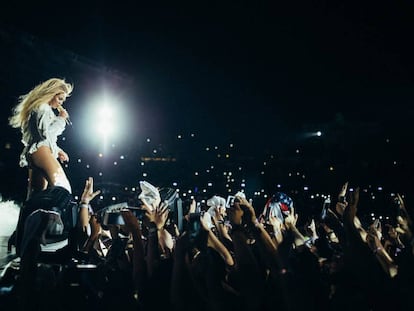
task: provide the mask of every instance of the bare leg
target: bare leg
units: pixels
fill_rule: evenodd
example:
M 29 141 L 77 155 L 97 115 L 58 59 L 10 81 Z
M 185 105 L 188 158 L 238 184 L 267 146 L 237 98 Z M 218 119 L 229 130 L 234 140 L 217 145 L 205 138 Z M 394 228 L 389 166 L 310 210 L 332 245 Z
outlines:
M 45 146 L 40 146 L 38 150 L 31 155 L 32 165 L 33 163 L 32 175 L 29 181 L 32 190 L 43 190 L 47 187 L 48 183 L 54 186 L 60 186 L 66 189 L 71 193 L 72 192 L 70 184 L 68 179 L 60 163 L 53 156 L 49 147 Z

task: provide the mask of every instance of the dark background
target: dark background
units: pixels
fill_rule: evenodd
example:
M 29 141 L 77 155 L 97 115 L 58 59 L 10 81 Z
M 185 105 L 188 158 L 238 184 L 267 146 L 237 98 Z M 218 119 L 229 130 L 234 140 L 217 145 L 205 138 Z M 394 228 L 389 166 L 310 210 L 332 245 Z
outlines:
M 72 157 L 67 170 L 76 191 L 80 191 L 84 178 L 91 175 L 102 184 L 131 185 L 145 178 L 157 185 L 169 185 L 173 182 L 197 192 L 209 182 L 216 182 L 216 192 L 229 191 L 222 173 L 242 167 L 233 184 L 245 180 L 247 193 L 259 190 L 271 194 L 277 186 L 294 196 L 305 185 L 316 191 L 335 192 L 345 180 L 367 189 L 367 195 L 380 186 L 389 193 L 400 192 L 408 194 L 412 191 L 413 87 L 413 4 L 409 1 L 196 1 L 188 3 L 106 1 L 17 3 L 12 7 L 1 7 L 0 38 L 1 153 L 0 160 L 3 179 L 0 190 L 4 196 L 19 199 L 25 191 L 25 170 L 18 168 L 17 158 L 21 148 L 19 132 L 6 124 L 17 98 L 38 83 L 54 76 L 63 77 L 76 86 L 66 105 L 74 125 L 65 131 L 65 140 L 59 143 Z M 96 113 L 88 108 L 90 95 L 101 92 L 106 87 L 118 97 L 120 108 L 127 112 L 121 122 L 125 131 L 105 161 L 99 160 L 97 143 L 89 139 L 88 117 Z M 141 165 L 142 157 L 154 157 L 154 148 L 163 157 L 174 161 L 148 163 L 144 177 Z M 128 165 L 111 165 L 124 154 Z M 318 130 L 324 134 L 320 137 L 310 136 Z M 217 173 L 206 172 L 212 165 Z

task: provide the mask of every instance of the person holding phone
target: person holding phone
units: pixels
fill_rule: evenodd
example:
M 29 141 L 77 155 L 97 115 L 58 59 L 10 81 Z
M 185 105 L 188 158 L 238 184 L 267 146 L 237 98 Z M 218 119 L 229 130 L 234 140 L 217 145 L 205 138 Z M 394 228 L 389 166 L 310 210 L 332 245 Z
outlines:
M 57 137 L 62 134 L 65 129 L 66 124 L 69 124 L 69 116 L 66 110 L 62 106 L 65 101 L 71 94 L 74 87 L 63 79 L 56 78 L 52 78 L 39 84 L 26 94 L 19 97 L 19 102 L 13 109 L 13 114 L 9 119 L 9 124 L 15 128 L 20 128 L 22 135 L 22 141 L 24 148 L 21 154 L 19 163 L 20 167 L 28 167 L 28 187 L 26 201 L 30 198 L 33 192 L 45 190 L 48 186 L 60 186 L 65 188 L 71 193 L 71 186 L 61 164 L 70 160 L 68 154 L 61 149 L 57 144 Z

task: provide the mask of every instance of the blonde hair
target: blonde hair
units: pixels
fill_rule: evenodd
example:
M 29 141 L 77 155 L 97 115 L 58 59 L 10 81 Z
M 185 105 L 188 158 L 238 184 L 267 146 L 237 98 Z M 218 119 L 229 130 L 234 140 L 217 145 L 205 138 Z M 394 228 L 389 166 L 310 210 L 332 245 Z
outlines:
M 68 83 L 63 79 L 56 78 L 52 78 L 36 86 L 28 93 L 24 95 L 19 96 L 18 104 L 13 108 L 13 115 L 9 119 L 9 123 L 12 127 L 17 128 L 26 128 L 31 112 L 39 107 L 42 103 L 48 103 L 52 100 L 54 96 L 61 93 L 65 93 L 68 98 L 73 90 L 73 85 Z

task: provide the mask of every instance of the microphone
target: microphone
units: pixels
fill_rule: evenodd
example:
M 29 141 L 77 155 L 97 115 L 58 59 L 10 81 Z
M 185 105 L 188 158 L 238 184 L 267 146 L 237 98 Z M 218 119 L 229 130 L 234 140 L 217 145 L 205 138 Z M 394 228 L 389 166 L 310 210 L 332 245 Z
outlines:
M 69 117 L 69 114 L 65 120 L 66 124 L 72 126 L 72 123 Z M 57 108 L 58 112 L 64 111 L 64 108 L 62 106 L 58 106 Z

